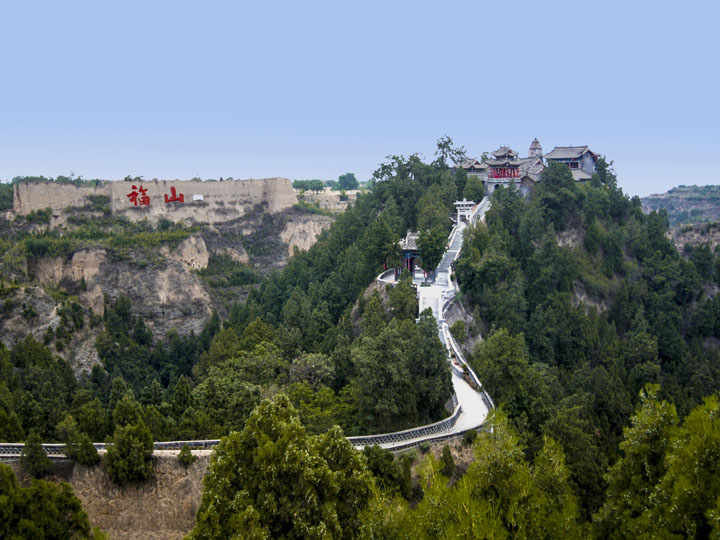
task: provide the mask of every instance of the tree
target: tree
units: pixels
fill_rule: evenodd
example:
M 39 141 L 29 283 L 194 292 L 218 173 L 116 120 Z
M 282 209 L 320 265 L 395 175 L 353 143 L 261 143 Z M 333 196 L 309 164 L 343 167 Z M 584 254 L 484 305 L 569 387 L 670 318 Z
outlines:
M 130 482 L 147 480 L 153 472 L 152 456 L 154 448 L 152 434 L 140 419 L 136 424 L 117 427 L 113 436 L 107 446 L 106 457 L 108 474 L 113 481 L 119 484 Z
M 450 213 L 446 204 L 442 198 L 442 192 L 439 185 L 433 185 L 418 202 L 417 220 L 418 224 L 418 228 L 421 232 L 438 227 L 446 231 L 450 230 L 451 226 Z
M 135 423 L 143 417 L 142 406 L 136 401 L 131 393 L 127 393 L 118 401 L 112 413 L 113 421 L 113 425 L 116 427 Z
M 421 231 L 419 236 L 418 243 L 423 269 L 427 272 L 434 272 L 437 266 L 442 259 L 445 249 L 447 238 L 444 231 L 441 227 L 437 226 L 432 229 L 427 231 Z
M 334 377 L 334 367 L 329 357 L 323 354 L 317 354 L 307 353 L 294 360 L 289 369 L 289 374 L 290 382 L 300 382 L 304 381 L 308 382 L 311 386 L 315 387 L 321 384 L 328 385 L 331 383 Z
M 441 473 L 448 477 L 451 477 L 455 469 L 455 465 L 451 450 L 448 444 L 444 444 L 441 456 Z
M 416 319 L 418 308 L 417 294 L 412 283 L 412 279 L 409 272 L 402 272 L 398 284 L 394 287 L 390 287 L 389 292 L 389 303 L 393 317 L 399 319 Z
M 19 486 L 14 471 L 6 465 L 0 463 L 0 537 L 11 539 L 29 538 L 38 539 L 55 539 L 100 540 L 106 537 L 97 530 L 92 531 L 87 514 L 83 511 L 80 500 L 75 496 L 70 485 L 64 482 L 57 483 L 34 479 L 29 487 L 23 488 Z
M 69 458 L 83 465 L 95 465 L 101 460 L 95 447 L 86 433 L 81 432 L 78 424 L 71 415 L 67 415 L 65 419 L 57 426 L 57 431 L 60 438 L 65 444 L 65 455 Z
M 456 185 L 457 193 L 459 197 L 463 197 L 465 188 L 467 184 L 468 179 L 468 175 L 466 171 L 461 166 L 456 166 L 454 176 L 454 180 Z
M 571 172 L 568 166 L 560 163 L 552 162 L 543 171 L 541 175 L 541 181 L 536 189 L 536 194 L 549 223 L 553 223 L 557 230 L 563 230 L 567 218 L 573 210 L 577 197 L 577 188 Z
M 309 436 L 301 424 L 298 415 L 285 395 L 281 394 L 257 407 L 250 416 L 243 430 L 225 437 L 213 453 L 202 499 L 190 539 L 213 538 L 337 538 L 350 539 L 358 536 L 360 528 L 360 514 L 370 500 L 371 478 L 362 458 L 351 446 L 338 427 L 323 435 Z
M 631 420 L 631 426 L 624 429 L 624 439 L 620 444 L 620 449 L 623 455 L 609 470 L 607 474 L 608 487 L 606 491 L 606 501 L 595 517 L 596 532 L 599 537 L 614 539 L 637 537 L 654 528 L 655 524 L 648 521 L 649 516 L 648 509 L 652 507 L 654 490 L 667 470 L 666 456 L 673 435 L 677 429 L 678 418 L 674 405 L 657 400 L 660 385 L 648 385 L 642 392 L 640 408 Z
M 354 174 L 352 173 L 347 173 L 342 175 L 338 179 L 338 189 L 343 190 L 354 190 L 358 189 L 359 184 Z
M 40 436 L 36 431 L 32 431 L 25 442 L 22 452 L 20 462 L 24 470 L 32 477 L 38 479 L 43 477 L 52 472 L 53 468 L 52 462 L 48 457 L 42 445 L 42 440 Z
M 647 521 L 654 528 L 659 527 L 678 537 L 693 538 L 718 538 L 720 534 L 719 514 L 720 472 L 720 400 L 716 394 L 707 398 L 686 417 L 681 428 L 670 441 L 666 458 L 667 470 L 655 491 L 654 497 L 657 507 L 651 511 Z
M 485 193 L 482 181 L 477 175 L 468 175 L 466 184 L 463 193 L 463 198 L 469 201 L 479 202 L 485 197 Z

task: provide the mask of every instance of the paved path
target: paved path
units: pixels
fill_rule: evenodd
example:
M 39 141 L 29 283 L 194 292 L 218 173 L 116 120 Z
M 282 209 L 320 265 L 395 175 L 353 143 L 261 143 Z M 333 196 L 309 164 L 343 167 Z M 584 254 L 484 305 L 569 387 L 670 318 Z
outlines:
M 419 312 L 425 311 L 429 306 L 438 324 L 439 336 L 448 353 L 449 358 L 452 352 L 458 360 L 458 366 L 451 366 L 452 382 L 461 412 L 454 426 L 439 435 L 424 435 L 399 442 L 380 443 L 379 446 L 390 449 L 415 445 L 428 440 L 450 436 L 481 426 L 484 422 L 492 405 L 489 396 L 474 389 L 462 376 L 462 364 L 466 364 L 461 352 L 449 333 L 444 317 L 445 311 L 457 292 L 454 284 L 450 278 L 452 271 L 451 265 L 459 256 L 466 224 L 462 222 L 457 224 L 449 240 L 448 248 L 445 253 L 435 272 L 435 281 L 430 284 L 425 283 L 422 270 L 416 271 L 412 281 L 418 288 Z M 486 197 L 476 208 L 471 219 L 473 223 L 482 218 L 489 207 L 489 201 Z M 392 282 L 389 273 L 385 281 Z M 478 382 L 475 374 L 471 373 L 472 378 Z

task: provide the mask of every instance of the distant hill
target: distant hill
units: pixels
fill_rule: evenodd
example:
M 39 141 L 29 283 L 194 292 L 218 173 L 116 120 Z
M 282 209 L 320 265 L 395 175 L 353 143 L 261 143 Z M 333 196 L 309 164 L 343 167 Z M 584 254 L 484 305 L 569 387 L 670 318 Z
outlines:
M 673 227 L 684 224 L 720 221 L 720 185 L 696 186 L 689 186 L 681 185 L 663 194 L 655 194 L 642 198 L 642 207 L 645 212 L 665 208 L 668 214 L 670 226 Z

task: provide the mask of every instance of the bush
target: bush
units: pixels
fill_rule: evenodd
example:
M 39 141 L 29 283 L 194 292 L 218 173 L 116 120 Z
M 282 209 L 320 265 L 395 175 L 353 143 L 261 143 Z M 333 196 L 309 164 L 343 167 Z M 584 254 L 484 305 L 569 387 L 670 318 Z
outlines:
M 441 457 L 441 473 L 448 477 L 452 476 L 455 469 L 455 465 L 451 450 L 448 444 L 444 444 L 443 451 Z
M 463 436 L 463 444 L 466 445 L 472 445 L 475 441 L 477 438 L 478 434 L 477 430 L 473 429 L 466 431 Z
M 197 456 L 193 455 L 190 448 L 188 444 L 184 444 L 178 456 L 178 461 L 186 468 L 197 460 Z
M 25 443 L 20 460 L 22 468 L 32 477 L 38 479 L 42 478 L 54 470 L 51 460 L 47 456 L 45 451 L 42 446 L 42 440 L 40 436 L 37 432 L 32 432 L 28 437 Z
M 86 433 L 81 433 L 75 445 L 74 454 L 74 459 L 79 463 L 83 465 L 90 466 L 94 465 L 100 462 L 100 457 L 95 447 L 89 437 Z
M 81 431 L 79 426 L 72 416 L 68 415 L 64 420 L 57 425 L 56 430 L 59 435 L 61 440 L 65 443 L 65 454 L 68 458 L 88 466 L 97 464 L 100 460 L 98 453 L 87 434 Z
M 428 442 L 424 442 L 419 445 L 420 452 L 424 454 L 428 452 L 430 448 L 430 443 Z
M 464 321 L 458 320 L 450 327 L 450 331 L 453 337 L 457 342 L 463 344 L 466 340 L 466 325 Z
M 153 440 L 151 432 L 141 419 L 135 424 L 118 427 L 108 445 L 106 457 L 108 473 L 113 481 L 120 484 L 129 482 L 146 480 L 152 475 L 153 469 L 152 457 L 153 449 Z
M 70 485 L 63 482 L 59 483 L 34 480 L 29 487 L 20 487 L 14 472 L 6 465 L 0 464 L 0 519 L 0 538 L 26 538 L 38 539 L 45 538 L 98 540 L 106 538 L 100 531 L 91 528 L 87 515 L 83 510 L 80 501 L 75 495 Z

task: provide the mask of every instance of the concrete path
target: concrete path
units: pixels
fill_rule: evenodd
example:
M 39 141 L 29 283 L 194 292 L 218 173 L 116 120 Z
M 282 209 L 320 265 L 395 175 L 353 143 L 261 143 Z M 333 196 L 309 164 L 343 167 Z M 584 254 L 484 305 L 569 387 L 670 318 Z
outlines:
M 449 363 L 452 352 L 459 361 L 460 366 L 451 366 L 452 382 L 457 399 L 462 411 L 455 425 L 443 434 L 448 435 L 461 433 L 469 429 L 476 428 L 483 424 L 489 412 L 490 400 L 467 383 L 462 376 L 462 364 L 466 363 L 459 349 L 450 336 L 444 318 L 445 309 L 457 292 L 454 284 L 450 278 L 453 271 L 452 264 L 459 256 L 463 240 L 463 234 L 467 226 L 465 222 L 457 224 L 449 240 L 447 249 L 436 270 L 435 282 L 426 284 L 422 270 L 416 270 L 413 281 L 418 290 L 419 312 L 430 308 L 438 324 L 439 337 L 447 350 Z M 408 439 L 401 442 L 386 443 L 378 445 L 388 449 L 416 444 L 435 437 L 439 435 L 429 436 L 425 435 L 414 439 Z M 486 197 L 476 208 L 471 219 L 473 223 L 482 218 L 489 207 L 489 201 Z

